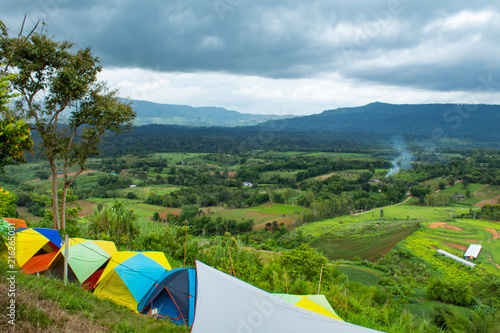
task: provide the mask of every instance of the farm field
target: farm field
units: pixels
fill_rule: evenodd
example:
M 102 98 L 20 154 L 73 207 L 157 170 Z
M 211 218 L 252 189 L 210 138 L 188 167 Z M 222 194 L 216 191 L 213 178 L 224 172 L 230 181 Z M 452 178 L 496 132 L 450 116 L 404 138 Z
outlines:
M 256 207 L 241 209 L 229 209 L 219 210 L 209 215 L 214 218 L 220 217 L 224 219 L 249 220 L 254 220 L 254 230 L 264 229 L 266 224 L 275 221 L 279 224 L 283 223 L 287 226 L 293 225 L 295 213 L 302 214 L 311 210 L 309 209 L 297 206 L 278 204 L 264 204 Z
M 154 213 L 157 212 L 160 214 L 160 219 L 165 219 L 169 213 L 176 215 L 180 214 L 181 209 L 177 208 L 170 208 L 153 205 L 146 204 L 140 200 L 134 200 L 119 198 L 103 199 L 95 198 L 91 201 L 96 204 L 113 204 L 117 202 L 123 203 L 131 209 L 140 217 L 145 218 L 149 220 L 152 219 Z
M 350 281 L 359 282 L 365 285 L 377 285 L 377 282 L 380 281 L 384 273 L 379 271 L 362 266 L 352 265 L 347 265 L 341 264 L 337 266 L 342 273 L 347 275 Z
M 418 229 L 417 223 L 413 223 L 405 228 L 381 235 L 380 237 L 376 236 L 363 237 L 359 238 L 355 237 L 347 238 L 329 238 L 319 237 L 310 242 L 310 245 L 318 250 L 331 260 L 335 260 L 344 259 L 351 260 L 356 257 L 373 262 L 379 260 L 382 256 L 390 251 L 395 245 Z
M 300 227 L 295 230 L 300 230 L 306 235 L 310 235 L 314 237 L 318 237 L 325 234 L 330 234 L 338 227 L 344 224 L 350 224 L 359 222 L 380 220 L 385 221 L 398 221 L 402 220 L 415 221 L 450 221 L 450 208 L 454 216 L 470 212 L 465 208 L 435 207 L 415 206 L 409 202 L 402 205 L 382 208 L 384 217 L 380 218 L 380 208 L 357 215 L 346 215 L 307 224 Z
M 117 193 L 125 197 L 129 193 L 134 193 L 140 199 L 145 200 L 149 194 L 154 192 L 160 195 L 166 194 L 176 190 L 180 188 L 179 186 L 171 185 L 150 185 L 148 186 L 139 186 L 131 188 L 120 189 L 116 190 Z

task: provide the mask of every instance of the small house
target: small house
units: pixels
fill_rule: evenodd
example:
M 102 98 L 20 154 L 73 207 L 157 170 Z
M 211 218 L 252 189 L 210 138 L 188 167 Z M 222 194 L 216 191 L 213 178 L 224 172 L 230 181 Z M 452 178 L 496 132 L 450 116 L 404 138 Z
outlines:
M 482 246 L 477 244 L 471 244 L 464 255 L 465 259 L 474 260 L 472 259 L 477 259 L 478 255 L 482 248 Z

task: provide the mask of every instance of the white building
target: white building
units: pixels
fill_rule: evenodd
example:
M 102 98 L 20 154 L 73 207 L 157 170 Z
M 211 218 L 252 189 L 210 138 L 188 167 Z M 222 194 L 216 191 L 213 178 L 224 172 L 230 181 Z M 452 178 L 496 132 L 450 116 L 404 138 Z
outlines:
M 471 259 L 469 260 L 476 259 L 477 259 L 478 255 L 482 248 L 482 246 L 477 244 L 471 244 L 464 255 L 465 259 Z

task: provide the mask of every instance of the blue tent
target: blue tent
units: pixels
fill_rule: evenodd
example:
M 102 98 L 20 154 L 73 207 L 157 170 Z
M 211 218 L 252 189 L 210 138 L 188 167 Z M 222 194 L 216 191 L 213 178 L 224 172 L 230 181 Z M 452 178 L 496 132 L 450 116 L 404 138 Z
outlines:
M 148 292 L 138 305 L 139 312 L 153 315 L 162 318 L 167 319 L 179 325 L 184 325 L 191 326 L 193 322 L 194 317 L 196 294 L 196 273 L 195 269 L 181 268 L 164 272 L 155 285 Z

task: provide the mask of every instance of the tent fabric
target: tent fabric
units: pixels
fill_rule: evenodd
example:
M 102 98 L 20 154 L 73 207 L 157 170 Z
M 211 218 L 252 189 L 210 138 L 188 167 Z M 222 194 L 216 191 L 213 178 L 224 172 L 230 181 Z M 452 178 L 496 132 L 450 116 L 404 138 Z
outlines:
M 188 268 L 180 268 L 164 272 L 157 282 L 150 290 L 138 305 L 139 312 L 151 314 L 163 318 L 167 319 L 179 325 L 184 325 L 191 326 L 193 322 L 196 296 L 196 270 Z
M 82 288 L 86 290 L 91 290 L 95 289 L 95 287 L 99 279 L 103 272 L 104 272 L 105 268 L 102 268 L 97 270 L 83 282 L 82 283 Z
M 104 298 L 108 298 L 137 312 L 138 312 L 138 304 L 165 271 L 172 269 L 163 252 L 146 252 L 118 251 L 111 257 L 109 262 L 97 283 L 94 292 L 97 296 Z
M 41 228 L 22 228 L 20 229 L 16 229 L 15 238 L 15 259 L 17 263 L 25 273 L 35 273 L 43 271 L 47 269 L 50 262 L 54 258 L 62 244 L 62 240 L 58 230 Z
M 10 223 L 10 224 L 15 226 L 15 228 L 28 228 L 26 223 L 24 220 L 12 218 L 3 218 L 3 220 L 4 220 Z
M 373 330 L 348 323 L 321 315 L 287 303 L 282 298 L 264 291 L 197 261 L 196 265 L 197 277 L 197 290 L 196 311 L 191 333 L 205 333 L 208 328 L 211 332 L 226 333 L 232 333 L 236 332 L 245 333 L 255 332 L 264 333 L 286 332 L 291 333 L 316 332 L 314 333 L 333 332 L 355 333 L 362 332 L 378 332 Z
M 273 294 L 278 296 L 284 300 L 288 303 L 305 309 L 311 311 L 339 320 L 342 320 L 336 313 L 329 303 L 324 295 L 301 295 L 279 294 Z
M 68 279 L 71 282 L 78 282 L 84 284 L 86 280 L 108 262 L 110 258 L 117 250 L 115 244 L 110 241 L 90 240 L 79 238 L 69 238 L 69 242 Z M 55 276 L 62 277 L 64 266 L 64 260 L 66 243 L 64 244 L 58 252 L 50 264 L 49 269 L 50 273 Z M 92 285 L 92 288 L 98 280 L 94 276 L 95 281 Z M 91 286 L 87 282 L 87 287 Z

